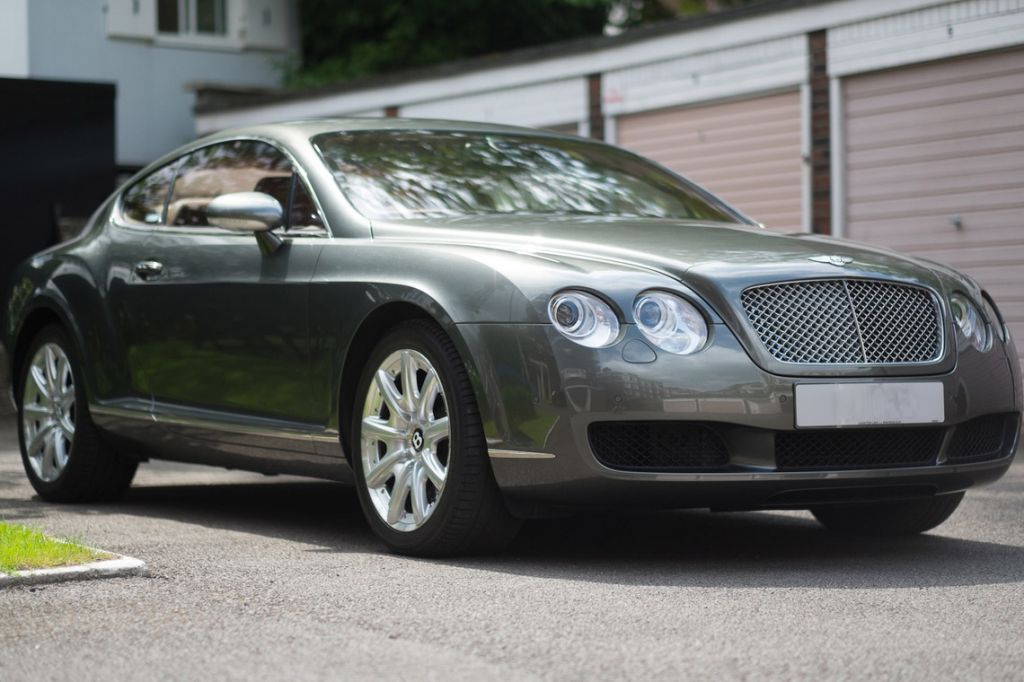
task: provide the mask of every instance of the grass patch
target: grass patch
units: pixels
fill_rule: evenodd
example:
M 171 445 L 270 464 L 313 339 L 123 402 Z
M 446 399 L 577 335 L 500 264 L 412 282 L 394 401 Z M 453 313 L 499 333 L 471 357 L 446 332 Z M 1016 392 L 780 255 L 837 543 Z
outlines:
M 51 538 L 36 530 L 20 525 L 0 522 L 0 572 L 9 574 L 17 571 L 75 565 L 112 557 L 108 554 L 96 551 L 72 542 L 58 540 Z

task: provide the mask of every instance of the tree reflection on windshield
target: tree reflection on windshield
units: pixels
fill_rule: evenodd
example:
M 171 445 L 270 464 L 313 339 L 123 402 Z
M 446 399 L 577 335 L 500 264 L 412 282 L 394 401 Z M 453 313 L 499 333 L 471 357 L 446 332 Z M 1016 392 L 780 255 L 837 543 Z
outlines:
M 380 219 L 402 219 L 420 217 L 454 217 L 485 214 L 574 215 L 692 219 L 725 222 L 742 221 L 725 206 L 671 174 L 631 154 L 610 147 L 578 140 L 511 134 L 412 130 L 387 130 L 324 134 L 313 141 L 345 195 L 365 217 Z

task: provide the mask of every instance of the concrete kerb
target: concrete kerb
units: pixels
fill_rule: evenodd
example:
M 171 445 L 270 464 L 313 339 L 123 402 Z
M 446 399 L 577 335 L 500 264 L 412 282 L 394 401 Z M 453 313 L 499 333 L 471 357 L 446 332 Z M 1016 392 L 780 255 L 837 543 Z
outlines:
M 46 584 L 61 582 L 146 575 L 146 564 L 141 560 L 126 556 L 114 555 L 114 558 L 95 561 L 80 565 L 20 571 L 10 574 L 0 573 L 0 590 L 6 587 Z

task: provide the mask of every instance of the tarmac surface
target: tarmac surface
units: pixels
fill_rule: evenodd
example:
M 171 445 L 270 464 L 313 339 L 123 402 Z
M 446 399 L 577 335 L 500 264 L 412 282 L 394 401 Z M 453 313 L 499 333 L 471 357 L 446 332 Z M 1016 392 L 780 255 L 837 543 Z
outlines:
M 854 541 L 829 534 L 804 513 L 706 513 L 609 514 L 529 523 L 508 553 L 487 558 L 429 561 L 390 556 L 381 549 L 362 519 L 353 490 L 337 484 L 161 463 L 144 464 L 129 495 L 114 505 L 53 506 L 36 498 L 22 471 L 11 417 L 0 420 L 0 517 L 147 561 L 150 576 L 0 589 L 0 680 L 340 678 L 370 675 L 380 679 L 897 679 L 1022 679 L 1024 670 L 1024 464 L 992 486 L 972 491 L 952 520 L 926 536 L 902 540 Z

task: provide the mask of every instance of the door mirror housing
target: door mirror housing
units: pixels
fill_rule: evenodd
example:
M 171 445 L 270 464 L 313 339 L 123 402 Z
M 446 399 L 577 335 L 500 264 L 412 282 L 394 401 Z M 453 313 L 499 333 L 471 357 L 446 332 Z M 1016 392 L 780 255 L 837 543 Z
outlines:
M 284 224 L 284 210 L 278 200 L 271 196 L 261 192 L 249 191 L 223 194 L 210 201 L 206 208 L 207 223 L 227 230 L 243 232 L 268 232 Z

